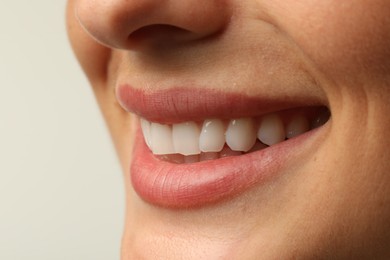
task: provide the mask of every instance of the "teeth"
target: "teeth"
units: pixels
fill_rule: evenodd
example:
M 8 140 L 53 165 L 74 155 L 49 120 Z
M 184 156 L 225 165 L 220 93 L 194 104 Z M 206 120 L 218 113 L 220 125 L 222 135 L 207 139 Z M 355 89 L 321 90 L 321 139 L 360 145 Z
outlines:
M 151 144 L 152 152 L 155 154 L 171 154 L 175 153 L 172 140 L 172 131 L 170 126 L 156 123 L 151 123 L 150 131 L 151 135 Z
M 205 120 L 205 121 L 202 128 L 199 141 L 199 146 L 201 151 L 204 152 L 217 152 L 221 151 L 225 143 L 225 138 L 224 133 L 225 131 L 223 121 L 216 119 L 213 120 Z
M 308 131 L 310 128 L 309 122 L 306 117 L 305 117 L 301 115 L 295 115 L 287 126 L 287 138 L 292 138 L 296 136 L 304 133 Z
M 257 135 L 257 136 L 261 142 L 267 145 L 272 145 L 276 144 L 285 140 L 285 136 L 286 136 L 283 123 L 281 119 L 278 115 L 274 114 L 270 115 L 268 115 L 262 118 L 259 129 Z
M 150 122 L 146 120 L 141 118 L 141 126 L 143 134 L 145 141 L 145 142 L 151 150 L 151 124 Z
M 199 144 L 199 138 L 200 132 L 199 128 L 197 124 L 193 122 L 184 122 L 186 123 L 174 124 L 172 130 L 173 142 L 174 148 L 176 153 L 179 153 L 185 155 L 194 155 L 200 153 Z
M 242 151 L 246 152 L 250 150 L 256 141 L 256 134 L 253 121 L 251 118 L 242 118 L 240 119 L 235 119 L 230 121 L 228 128 L 226 132 L 226 142 L 229 147 L 234 151 Z
M 254 152 L 283 141 L 287 138 L 293 138 L 325 123 L 330 117 L 330 111 L 326 108 L 318 108 L 315 116 L 312 114 L 306 115 L 299 112 L 295 114 L 290 112 L 286 114 L 290 118 L 287 124 L 282 118 L 286 117 L 277 113 L 265 115 L 260 118 L 242 118 L 230 120 L 226 127 L 226 123 L 219 119 L 209 119 L 200 124 L 193 122 L 187 122 L 170 125 L 166 125 L 157 123 L 152 123 L 144 119 L 139 120 L 144 136 L 145 142 L 155 155 L 161 159 L 177 163 L 193 163 L 201 161 L 212 160 L 224 157 L 238 155 L 248 152 Z

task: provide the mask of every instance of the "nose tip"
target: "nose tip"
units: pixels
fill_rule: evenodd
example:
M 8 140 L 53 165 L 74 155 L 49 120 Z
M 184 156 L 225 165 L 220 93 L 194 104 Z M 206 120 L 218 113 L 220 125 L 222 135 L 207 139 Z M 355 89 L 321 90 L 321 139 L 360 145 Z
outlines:
M 107 0 L 79 0 L 75 10 L 77 18 L 82 26 L 91 36 L 104 45 L 114 48 L 123 49 L 128 49 L 133 48 L 139 43 L 164 43 L 169 44 L 190 41 L 203 38 L 219 32 L 224 28 L 229 20 L 229 12 L 226 4 L 223 4 L 223 0 Z

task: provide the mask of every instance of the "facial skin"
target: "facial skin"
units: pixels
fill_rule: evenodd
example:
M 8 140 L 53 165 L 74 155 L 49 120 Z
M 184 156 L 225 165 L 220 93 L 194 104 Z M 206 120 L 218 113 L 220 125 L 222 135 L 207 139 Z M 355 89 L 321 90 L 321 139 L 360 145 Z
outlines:
M 390 258 L 390 156 L 389 150 L 390 104 L 390 4 L 387 0 L 318 1 L 204 0 L 144 0 L 140 1 L 110 0 L 69 0 L 67 11 L 68 30 L 73 49 L 92 86 L 112 136 L 123 169 L 127 198 L 126 222 L 122 246 L 122 259 L 381 259 Z M 293 100 L 303 96 L 310 96 L 329 108 L 332 116 L 316 139 L 306 147 L 296 161 L 288 165 L 278 177 L 225 201 L 197 208 L 183 209 L 161 208 L 143 201 L 133 190 L 129 175 L 135 131 L 138 123 L 136 116 L 124 110 L 119 104 L 115 95 L 117 83 L 130 80 L 135 88 L 150 91 L 168 89 L 174 85 L 187 86 L 186 82 L 192 82 L 200 88 L 239 93 L 255 97 L 261 95 L 272 98 L 287 93 Z

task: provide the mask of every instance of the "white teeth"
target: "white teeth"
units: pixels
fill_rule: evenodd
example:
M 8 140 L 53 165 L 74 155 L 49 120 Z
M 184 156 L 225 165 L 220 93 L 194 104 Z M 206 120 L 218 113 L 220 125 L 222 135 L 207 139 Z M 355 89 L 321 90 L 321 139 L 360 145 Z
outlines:
M 145 142 L 151 150 L 151 131 L 150 133 L 151 128 L 151 124 L 150 122 L 146 120 L 141 118 L 140 123 L 141 121 L 141 126 L 143 134 L 145 141 Z
M 239 119 L 235 119 L 230 121 L 228 128 L 226 132 L 226 142 L 229 147 L 234 151 L 242 151 L 246 152 L 250 150 L 256 141 L 256 134 L 253 121 L 251 118 L 241 118 Z
M 216 119 L 212 120 L 206 120 L 204 121 L 200 136 L 199 143 L 200 150 L 203 152 L 217 152 L 221 151 L 225 143 L 225 138 L 224 133 L 225 131 L 223 121 Z
M 153 123 L 141 118 L 140 123 L 146 144 L 152 151 L 156 155 L 161 159 L 177 163 L 193 163 L 201 161 L 212 160 L 228 156 L 239 155 L 245 152 L 254 152 L 284 141 L 286 137 L 291 138 L 304 133 L 311 129 L 309 121 L 307 117 L 301 114 L 297 114 L 291 117 L 286 127 L 280 115 L 275 113 L 266 115 L 261 118 L 244 118 L 234 119 L 230 121 L 226 129 L 225 122 L 219 119 L 209 119 L 204 121 L 201 128 L 199 123 L 192 122 L 188 122 L 169 125 Z M 320 113 L 312 120 L 312 126 L 322 125 L 329 119 L 330 115 L 329 111 L 324 111 Z M 256 142 L 257 138 L 261 141 Z
M 291 138 L 304 133 L 307 132 L 310 128 L 309 122 L 306 117 L 305 117 L 301 115 L 297 115 L 295 116 L 294 116 L 287 126 L 286 130 L 287 134 L 286 136 L 287 138 Z
M 191 155 L 200 154 L 199 143 L 199 138 L 200 132 L 199 128 L 197 124 L 193 122 L 184 122 L 186 123 L 174 124 L 172 130 L 173 142 L 174 148 L 176 153 L 179 153 L 185 155 Z
M 155 154 L 171 154 L 175 153 L 172 140 L 172 131 L 170 126 L 156 123 L 151 123 L 150 134 L 151 132 L 151 144 L 152 152 Z
M 285 140 L 285 136 L 286 136 L 283 123 L 281 119 L 278 115 L 274 114 L 270 115 L 268 115 L 262 118 L 259 129 L 257 135 L 257 136 L 261 142 L 268 145 L 272 145 L 276 144 Z

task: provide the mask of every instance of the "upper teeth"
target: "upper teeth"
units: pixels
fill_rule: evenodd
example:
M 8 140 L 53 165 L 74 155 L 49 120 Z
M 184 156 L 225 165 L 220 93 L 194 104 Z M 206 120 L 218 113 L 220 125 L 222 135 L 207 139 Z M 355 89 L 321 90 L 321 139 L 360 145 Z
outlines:
M 231 120 L 229 124 L 225 135 L 227 144 L 232 150 L 237 151 L 242 151 L 246 152 L 250 150 L 256 141 L 256 133 L 253 120 L 250 118 L 242 118 L 238 119 Z
M 310 129 L 310 124 L 308 119 L 302 115 L 293 116 L 286 125 L 277 113 L 263 116 L 259 121 L 253 118 L 245 118 L 233 119 L 226 123 L 219 119 L 207 119 L 201 124 L 193 122 L 187 122 L 169 125 L 160 124 L 141 119 L 141 126 L 146 143 L 153 153 L 157 155 L 171 154 L 194 155 L 201 154 L 201 152 L 220 152 L 224 147 L 225 143 L 234 151 L 240 151 L 247 152 L 253 147 L 258 139 L 264 144 L 269 145 L 273 145 L 303 133 Z
M 199 147 L 201 151 L 206 152 L 220 152 L 222 149 L 225 143 L 225 128 L 224 124 L 221 120 L 217 119 L 214 119 L 210 120 L 206 120 L 204 121 L 199 140 Z

